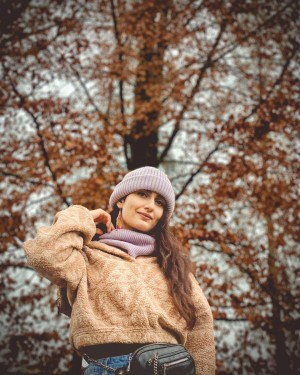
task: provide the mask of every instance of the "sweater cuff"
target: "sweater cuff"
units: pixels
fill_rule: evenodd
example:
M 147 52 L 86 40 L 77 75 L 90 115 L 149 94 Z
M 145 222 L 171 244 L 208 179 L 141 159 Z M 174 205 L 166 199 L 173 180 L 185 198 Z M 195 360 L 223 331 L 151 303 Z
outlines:
M 59 212 L 55 215 L 53 224 L 62 224 L 67 227 L 69 231 L 79 232 L 83 239 L 85 245 L 90 242 L 94 236 L 96 232 L 96 225 L 91 214 L 89 210 L 83 206 L 79 205 L 72 205 L 66 209 Z

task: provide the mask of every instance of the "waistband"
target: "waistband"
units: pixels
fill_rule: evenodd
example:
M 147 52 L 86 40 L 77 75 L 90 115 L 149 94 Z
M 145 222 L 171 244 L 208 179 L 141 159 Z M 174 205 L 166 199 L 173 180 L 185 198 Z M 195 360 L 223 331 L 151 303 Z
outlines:
M 126 355 L 131 353 L 138 349 L 147 344 L 140 344 L 142 343 L 136 344 L 113 343 L 109 344 L 100 344 L 89 346 L 81 347 L 79 350 L 81 354 L 86 354 L 90 357 L 97 360 L 98 359 L 117 356 Z

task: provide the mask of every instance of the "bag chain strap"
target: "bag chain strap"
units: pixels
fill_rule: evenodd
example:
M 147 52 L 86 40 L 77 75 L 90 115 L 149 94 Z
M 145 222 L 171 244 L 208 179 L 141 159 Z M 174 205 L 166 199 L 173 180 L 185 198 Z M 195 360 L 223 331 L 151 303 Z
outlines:
M 158 353 L 156 353 L 154 357 L 154 375 L 158 375 Z
M 103 368 L 108 371 L 112 372 L 113 374 L 120 375 L 125 375 L 125 374 L 130 372 L 130 366 L 131 362 L 132 356 L 131 354 L 129 358 L 129 363 L 126 372 L 122 369 L 115 369 L 102 363 L 97 361 L 90 357 L 86 354 L 83 354 L 83 358 L 89 363 L 92 363 Z M 158 353 L 155 353 L 153 360 L 154 371 L 153 372 L 154 375 L 158 375 Z
M 120 375 L 124 375 L 127 373 L 122 369 L 115 369 L 100 362 L 96 360 L 95 360 L 87 355 L 88 354 L 83 354 L 83 358 L 87 360 L 88 364 L 90 362 L 105 369 L 106 370 L 112 372 L 113 374 Z

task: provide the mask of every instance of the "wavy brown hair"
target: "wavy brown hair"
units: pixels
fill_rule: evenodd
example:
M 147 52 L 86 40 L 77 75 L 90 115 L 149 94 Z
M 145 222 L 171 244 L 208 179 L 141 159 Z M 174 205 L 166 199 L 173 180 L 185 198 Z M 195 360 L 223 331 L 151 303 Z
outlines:
M 189 255 L 173 234 L 166 218 L 166 213 L 165 210 L 162 217 L 154 229 L 147 234 L 152 235 L 156 238 L 156 251 L 158 262 L 167 280 L 169 291 L 180 314 L 187 321 L 187 328 L 191 330 L 194 327 L 196 319 L 196 309 L 192 299 L 192 287 L 190 279 L 190 274 L 192 269 Z M 112 223 L 115 225 L 119 210 L 119 209 L 116 205 L 111 213 Z M 105 229 L 102 225 L 101 230 Z
M 156 241 L 156 247 L 158 262 L 167 279 L 170 294 L 172 295 L 175 305 L 181 315 L 187 322 L 187 328 L 191 330 L 194 327 L 196 319 L 196 309 L 192 297 L 192 287 L 190 277 L 191 269 L 192 269 L 189 255 L 173 234 L 164 216 L 154 229 L 154 233 Z

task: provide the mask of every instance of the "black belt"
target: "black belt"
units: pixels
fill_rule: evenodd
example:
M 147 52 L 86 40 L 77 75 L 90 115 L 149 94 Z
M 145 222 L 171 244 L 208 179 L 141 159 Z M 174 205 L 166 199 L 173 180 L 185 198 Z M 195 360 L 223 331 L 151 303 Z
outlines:
M 90 357 L 94 359 L 98 359 L 117 356 L 130 354 L 141 347 L 145 345 L 145 343 L 139 344 L 131 344 L 117 343 L 113 343 L 111 344 L 100 344 L 89 346 L 82 347 L 78 350 L 83 354 L 87 354 L 89 358 Z

